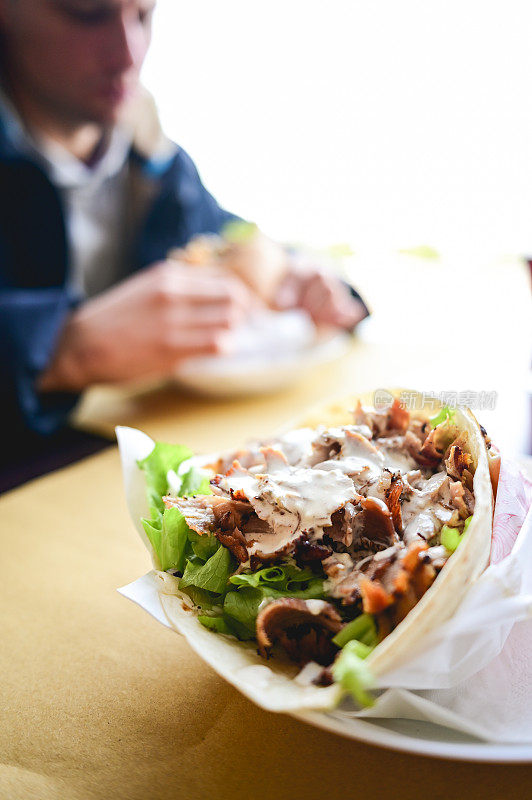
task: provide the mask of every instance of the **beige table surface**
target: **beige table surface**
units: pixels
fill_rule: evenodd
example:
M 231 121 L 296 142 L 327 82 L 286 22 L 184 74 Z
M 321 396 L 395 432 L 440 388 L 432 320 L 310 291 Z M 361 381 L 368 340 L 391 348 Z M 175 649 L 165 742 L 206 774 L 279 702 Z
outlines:
M 125 511 L 118 453 L 115 447 L 78 464 L 39 479 L 0 498 L 2 570 L 0 601 L 2 611 L 0 661 L 0 799 L 61 798 L 184 798 L 363 798 L 524 798 L 530 796 L 532 766 L 453 763 L 392 752 L 325 733 L 290 718 L 261 711 L 222 680 L 193 654 L 181 637 L 163 627 L 115 591 L 148 570 L 148 558 Z M 459 364 L 452 370 L 452 348 L 435 349 L 415 336 L 403 350 L 367 329 L 343 358 L 318 370 L 298 386 L 269 397 L 219 401 L 199 399 L 170 388 L 139 395 L 101 388 L 88 396 L 78 415 L 78 425 L 103 431 L 120 422 L 140 426 L 156 437 L 182 442 L 205 452 L 246 440 L 249 436 L 267 434 L 308 405 L 330 394 L 385 385 L 410 385 L 429 390 L 452 379 L 460 384 L 464 371 Z M 469 366 L 470 387 L 503 389 L 508 372 L 488 373 L 487 354 L 480 368 Z M 500 413 L 493 418 L 504 431 Z

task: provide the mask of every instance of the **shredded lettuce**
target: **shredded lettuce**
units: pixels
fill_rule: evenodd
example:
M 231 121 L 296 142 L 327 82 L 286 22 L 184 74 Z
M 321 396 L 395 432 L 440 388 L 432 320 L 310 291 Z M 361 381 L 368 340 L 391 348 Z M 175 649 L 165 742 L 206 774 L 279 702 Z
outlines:
M 302 569 L 291 563 L 261 569 L 255 572 L 243 572 L 229 577 L 229 584 L 235 586 L 226 593 L 223 609 L 223 616 L 227 623 L 234 628 L 235 634 L 241 639 L 251 639 L 255 637 L 256 623 L 259 607 L 263 600 L 287 597 L 303 599 L 318 599 L 324 596 L 323 580 L 313 574 L 310 570 Z
M 438 413 L 433 416 L 429 418 L 429 422 L 432 428 L 436 428 L 438 425 L 447 421 L 453 421 L 454 417 L 456 413 L 456 409 L 453 409 L 447 406 L 443 406 Z
M 367 707 L 374 704 L 374 700 L 366 690 L 372 686 L 374 682 L 373 674 L 364 661 L 374 648 L 355 639 L 346 643 L 332 667 L 333 679 L 346 691 L 350 693 L 360 706 Z
M 189 530 L 185 519 L 179 509 L 174 507 L 166 510 L 158 519 L 142 520 L 143 527 L 157 556 L 161 570 L 175 569 L 181 572 L 184 567 L 185 553 L 189 539 Z
M 213 616 L 200 615 L 200 622 L 211 630 L 234 635 L 243 640 L 255 638 L 257 617 L 260 604 L 266 599 L 289 597 L 305 599 L 324 597 L 323 580 L 307 569 L 301 569 L 294 563 L 266 567 L 255 572 L 242 572 L 235 576 L 236 562 L 230 551 L 221 544 L 214 535 L 199 534 L 189 528 L 181 511 L 175 507 L 165 509 L 162 497 L 169 492 L 169 476 L 172 483 L 172 492 L 183 496 L 211 493 L 208 479 L 202 471 L 193 467 L 184 473 L 180 466 L 193 454 L 185 447 L 157 443 L 148 457 L 139 462 L 139 466 L 145 473 L 151 518 L 141 520 L 162 570 L 172 570 L 180 574 L 179 588 L 190 597 L 195 605 L 201 609 L 215 612 Z
M 168 488 L 167 474 L 171 470 L 177 472 L 181 463 L 193 455 L 190 449 L 181 445 L 173 445 L 156 442 L 155 447 L 147 457 L 138 461 L 138 465 L 145 473 L 147 495 L 152 518 L 156 518 L 155 510 L 162 514 L 164 510 L 163 496 L 167 494 Z
M 212 494 L 210 486 L 209 478 L 202 470 L 192 467 L 182 476 L 182 482 L 179 491 L 179 496 L 204 495 Z
M 180 581 L 180 589 L 193 585 L 201 589 L 219 594 L 226 592 L 229 577 L 236 567 L 235 560 L 229 550 L 220 544 L 215 553 L 205 561 L 195 555 L 187 560 L 183 576 Z
M 188 496 L 194 494 L 211 494 L 208 477 L 200 470 L 192 467 L 183 474 L 179 474 L 181 464 L 192 456 L 192 451 L 181 445 L 173 445 L 157 442 L 149 455 L 137 464 L 145 473 L 147 496 L 151 515 L 149 519 L 142 519 L 143 527 L 156 555 L 160 570 L 172 569 L 183 572 L 187 552 L 203 557 L 204 562 L 213 555 L 219 544 L 214 537 L 200 537 L 190 530 L 183 515 L 178 508 L 165 509 L 162 497 L 169 493 L 168 473 L 173 480 L 173 492 L 179 485 L 178 496 Z M 199 538 L 206 540 L 198 545 Z
M 248 586 L 235 591 L 228 591 L 225 597 L 223 608 L 223 618 L 239 639 L 243 640 L 254 639 L 256 632 L 255 624 L 260 604 L 264 598 L 261 589 L 255 588 Z
M 195 606 L 202 610 L 215 611 L 218 615 L 223 602 L 223 598 L 221 595 L 201 589 L 193 585 L 185 587 L 180 587 L 180 591 L 189 596 Z
M 193 554 L 204 561 L 207 561 L 219 548 L 220 544 L 214 535 L 199 534 L 194 531 L 190 530 L 188 532 L 188 539 L 190 543 Z
M 137 463 L 145 473 L 147 494 L 152 518 L 141 521 L 156 555 L 161 571 L 174 570 L 182 575 L 179 585 L 181 590 L 188 594 L 196 605 L 209 610 L 223 604 L 223 597 L 227 589 L 228 579 L 236 566 L 233 556 L 214 536 L 200 535 L 190 529 L 181 511 L 175 507 L 166 509 L 161 498 L 169 492 L 168 475 L 172 478 L 174 492 L 178 489 L 179 496 L 211 493 L 208 478 L 201 470 L 193 467 L 183 473 L 180 468 L 184 461 L 191 457 L 192 453 L 187 447 L 157 442 L 150 455 Z
M 233 631 L 227 624 L 223 618 L 219 616 L 213 616 L 199 615 L 198 618 L 199 622 L 205 627 L 218 633 L 233 635 Z
M 255 572 L 244 572 L 230 577 L 230 583 L 239 586 L 250 586 L 261 589 L 264 596 L 278 597 L 283 596 L 295 597 L 303 599 L 323 597 L 323 580 L 315 575 L 309 570 L 299 568 L 293 563 L 264 568 Z

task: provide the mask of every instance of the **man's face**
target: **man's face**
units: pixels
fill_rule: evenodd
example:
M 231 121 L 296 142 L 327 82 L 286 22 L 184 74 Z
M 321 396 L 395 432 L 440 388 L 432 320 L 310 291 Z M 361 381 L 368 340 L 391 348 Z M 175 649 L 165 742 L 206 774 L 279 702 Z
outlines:
M 155 0 L 0 0 L 0 27 L 6 48 L 8 72 L 16 92 L 28 94 L 48 112 L 73 123 L 95 122 L 104 123 L 114 121 L 127 97 L 133 93 L 137 85 L 139 72 L 149 45 L 151 33 L 151 18 Z

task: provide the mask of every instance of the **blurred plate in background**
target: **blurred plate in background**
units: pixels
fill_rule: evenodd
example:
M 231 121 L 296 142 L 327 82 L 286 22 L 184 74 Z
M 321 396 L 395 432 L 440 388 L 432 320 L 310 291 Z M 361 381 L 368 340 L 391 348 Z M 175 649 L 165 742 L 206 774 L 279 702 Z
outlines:
M 231 354 L 210 357 L 192 358 L 180 363 L 175 373 L 175 379 L 178 384 L 207 395 L 222 397 L 262 394 L 277 391 L 298 381 L 308 370 L 339 357 L 347 351 L 351 338 L 349 334 L 333 329 L 317 329 L 305 311 L 294 310 L 283 312 L 265 311 L 235 331 L 235 349 Z

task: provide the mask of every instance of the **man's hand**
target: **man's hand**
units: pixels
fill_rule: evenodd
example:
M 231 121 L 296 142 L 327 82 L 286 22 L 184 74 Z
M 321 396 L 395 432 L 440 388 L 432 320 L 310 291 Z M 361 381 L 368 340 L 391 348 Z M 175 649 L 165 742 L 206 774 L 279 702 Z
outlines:
M 52 363 L 39 379 L 39 389 L 43 391 L 80 391 L 93 383 L 126 380 L 135 378 L 168 376 L 180 360 L 187 357 L 220 353 L 229 348 L 231 329 L 243 319 L 253 303 L 250 292 L 239 279 L 219 270 L 206 268 L 199 269 L 166 261 L 155 265 L 125 280 L 106 292 L 84 303 L 70 317 L 63 330 Z
M 306 269 L 300 267 L 289 272 L 285 278 L 278 291 L 276 302 L 277 307 L 281 309 L 300 308 L 308 312 L 315 324 L 320 325 L 328 325 L 349 330 L 353 328 L 363 319 L 367 316 L 367 311 L 362 303 L 352 295 L 348 287 L 336 276 L 314 268 Z

